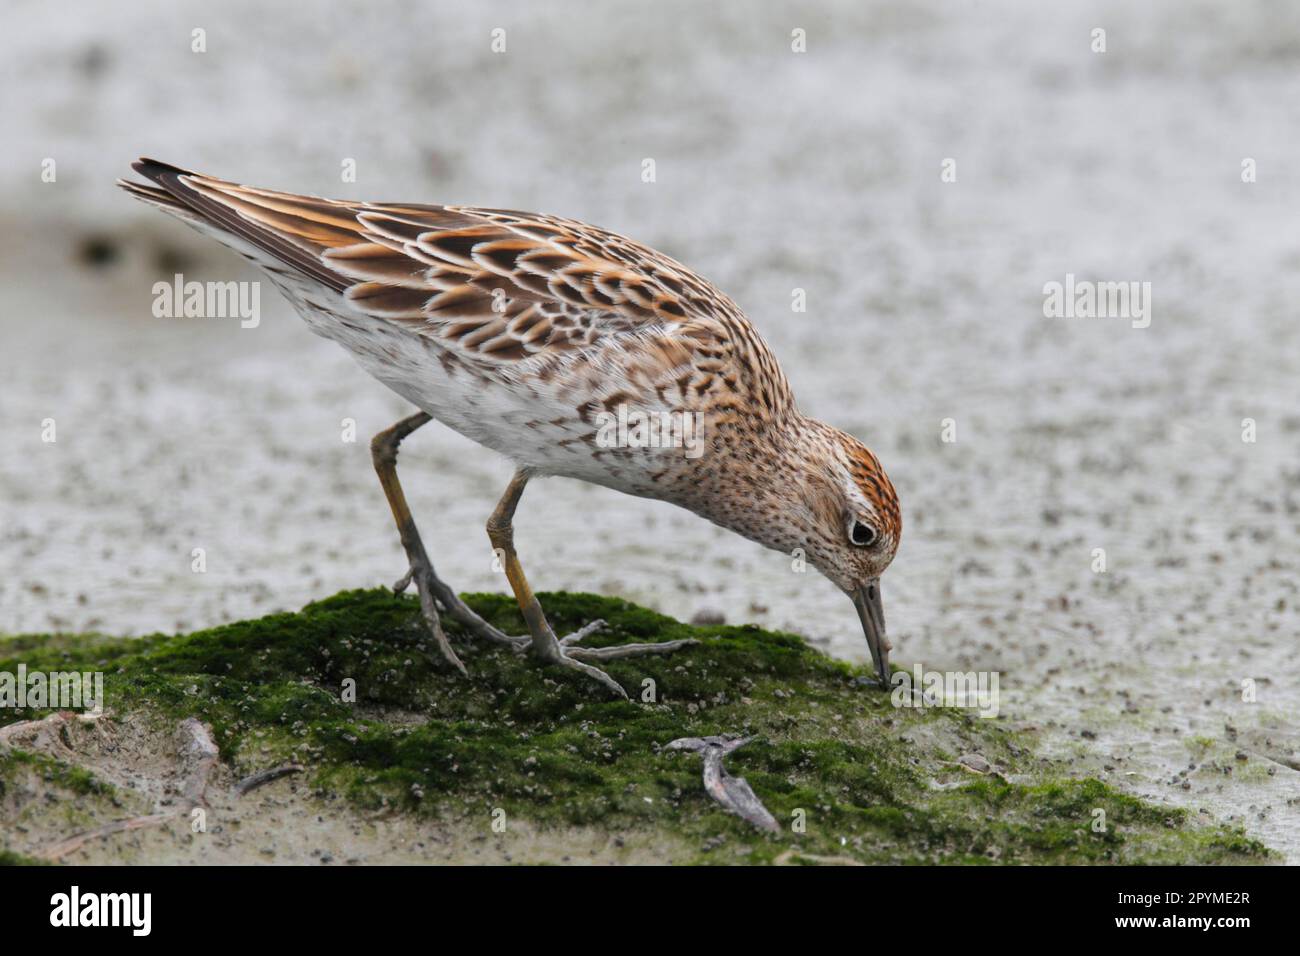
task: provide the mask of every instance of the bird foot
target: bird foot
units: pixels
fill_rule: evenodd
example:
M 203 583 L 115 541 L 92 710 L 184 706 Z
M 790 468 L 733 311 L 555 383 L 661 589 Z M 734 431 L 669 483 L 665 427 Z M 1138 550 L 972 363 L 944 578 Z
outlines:
M 417 590 L 421 612 L 442 658 L 458 670 L 462 676 L 468 676 L 468 672 L 453 649 L 441 624 L 434 588 L 435 578 L 430 567 L 421 568 L 413 564 L 405 576 L 394 585 L 394 593 L 401 594 L 414 581 Z
M 394 594 L 402 594 L 415 581 L 418 590 L 422 588 L 432 595 L 435 612 L 440 610 L 462 625 L 470 634 L 490 642 L 511 647 L 517 650 L 525 650 L 531 642 L 531 638 L 508 635 L 488 623 L 464 603 L 452 588 L 440 579 L 429 564 L 415 560 L 404 576 L 392 585 Z
M 697 640 L 687 639 L 655 643 L 641 643 L 618 645 L 599 648 L 584 648 L 577 645 L 581 640 L 603 629 L 607 623 L 598 618 L 565 637 L 557 639 L 551 634 L 549 640 L 531 641 L 530 645 L 539 658 L 546 662 L 578 671 L 597 681 L 619 698 L 628 699 L 628 694 L 622 686 L 603 670 L 591 663 L 655 654 L 667 654 L 697 644 Z
M 451 588 L 439 579 L 428 564 L 414 561 L 406 574 L 393 585 L 394 594 L 401 594 L 414 583 L 420 599 L 421 610 L 442 656 L 465 676 L 467 671 L 451 647 L 440 622 L 439 609 L 450 615 L 475 636 L 509 647 L 521 653 L 531 650 L 541 661 L 581 672 L 600 683 L 618 698 L 628 699 L 628 694 L 613 678 L 593 663 L 654 654 L 668 654 L 698 643 L 693 638 L 655 643 L 639 643 L 590 648 L 578 646 L 581 641 L 606 627 L 606 621 L 596 619 L 562 638 L 557 638 L 542 618 L 540 635 L 508 635 L 489 624 L 464 604 Z

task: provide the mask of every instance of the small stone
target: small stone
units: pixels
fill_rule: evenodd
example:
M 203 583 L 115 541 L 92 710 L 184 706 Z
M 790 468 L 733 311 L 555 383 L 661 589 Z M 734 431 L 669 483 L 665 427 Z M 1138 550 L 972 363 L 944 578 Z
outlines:
M 700 610 L 691 618 L 690 623 L 695 626 L 720 626 L 726 624 L 725 615 L 721 611 L 709 608 L 705 608 Z
M 958 759 L 959 764 L 972 772 L 980 774 L 988 774 L 992 768 L 990 764 L 982 755 L 971 753 L 962 755 Z

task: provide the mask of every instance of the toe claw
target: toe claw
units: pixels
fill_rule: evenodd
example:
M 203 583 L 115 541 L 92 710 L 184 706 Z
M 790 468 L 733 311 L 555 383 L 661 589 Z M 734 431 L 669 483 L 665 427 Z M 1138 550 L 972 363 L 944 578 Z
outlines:
M 449 647 L 445 648 L 440 646 L 440 650 L 444 659 L 454 667 L 462 677 L 468 678 L 469 674 L 466 667 Z
M 597 680 L 616 696 L 626 701 L 630 697 L 622 686 L 604 671 L 565 655 L 559 662 L 564 666 L 581 672 Z
M 607 625 L 606 621 L 602 619 L 595 619 L 574 632 L 560 639 L 559 644 L 566 647 L 579 642 L 585 638 L 604 629 Z

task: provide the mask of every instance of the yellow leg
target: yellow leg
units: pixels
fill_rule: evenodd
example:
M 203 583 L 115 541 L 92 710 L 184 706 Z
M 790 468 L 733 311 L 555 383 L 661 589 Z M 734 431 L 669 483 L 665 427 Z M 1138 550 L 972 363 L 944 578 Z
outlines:
M 606 673 L 586 662 L 592 660 L 609 660 L 646 654 L 665 654 L 696 643 L 692 640 L 634 644 L 602 648 L 580 648 L 572 645 L 603 625 L 601 621 L 592 622 L 573 634 L 561 639 L 557 638 L 528 582 L 514 546 L 512 521 L 518 504 L 529 477 L 527 471 L 519 470 L 515 474 L 488 521 L 487 530 L 492 545 L 502 556 L 507 577 L 531 635 L 533 651 L 541 660 L 579 671 L 597 680 L 619 697 L 628 698 L 624 689 Z
M 464 674 L 465 668 L 450 645 L 439 619 L 438 604 L 473 634 L 498 643 L 518 647 L 526 641 L 504 634 L 490 625 L 464 604 L 454 590 L 438 577 L 428 556 L 410 510 L 396 471 L 398 449 L 402 440 L 432 419 L 427 413 L 419 412 L 404 419 L 374 436 L 371 442 L 372 460 L 391 509 L 408 561 L 409 571 L 395 587 L 399 593 L 414 582 L 420 598 L 421 609 L 442 656 Z

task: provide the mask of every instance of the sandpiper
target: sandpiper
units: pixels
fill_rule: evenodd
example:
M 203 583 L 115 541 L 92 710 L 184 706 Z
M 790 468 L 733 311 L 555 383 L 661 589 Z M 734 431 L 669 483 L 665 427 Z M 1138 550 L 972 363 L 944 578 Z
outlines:
M 803 557 L 851 597 L 883 686 L 889 682 L 888 652 L 879 581 L 900 543 L 901 517 L 896 493 L 875 455 L 857 439 L 800 413 L 777 359 L 732 299 L 680 263 L 642 244 L 578 221 L 502 209 L 330 200 L 240 185 L 144 158 L 132 165 L 150 184 L 118 181 L 128 191 L 231 247 L 263 269 L 315 333 L 344 345 L 364 369 L 421 410 L 373 437 L 374 465 L 392 510 L 410 567 L 396 589 L 416 586 L 424 616 L 443 657 L 465 672 L 440 623 L 440 610 L 483 639 L 532 651 L 540 660 L 583 672 L 622 697 L 624 689 L 595 664 L 617 658 L 673 652 L 689 640 L 589 648 L 578 645 L 600 622 L 557 639 L 528 583 L 513 544 L 512 519 L 531 477 L 565 476 L 676 504 L 770 548 Z M 524 637 L 508 636 L 483 620 L 435 573 L 405 499 L 395 468 L 399 442 L 433 418 L 509 458 L 517 470 L 486 525 L 530 632 Z

